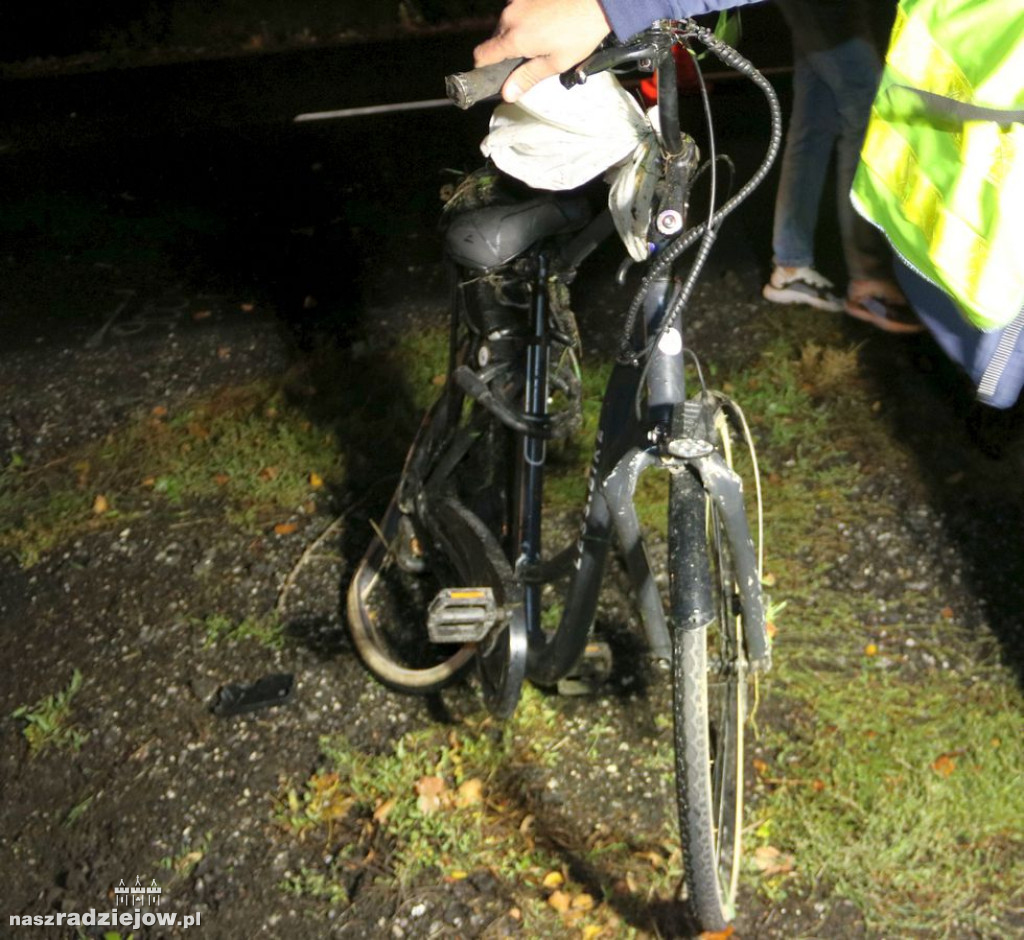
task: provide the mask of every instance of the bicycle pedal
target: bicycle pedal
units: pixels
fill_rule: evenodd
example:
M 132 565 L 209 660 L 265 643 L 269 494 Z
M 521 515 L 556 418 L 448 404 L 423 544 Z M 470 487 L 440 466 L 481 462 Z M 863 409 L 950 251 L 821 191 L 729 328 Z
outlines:
M 501 612 L 496 603 L 492 589 L 488 587 L 443 588 L 432 601 L 428 610 L 427 626 L 431 641 L 435 643 L 462 643 L 479 642 L 489 633 L 499 619 Z
M 603 686 L 611 674 L 613 662 L 611 648 L 605 641 L 591 640 L 587 644 L 572 672 L 558 681 L 557 688 L 559 694 L 570 696 L 580 696 L 594 694 Z

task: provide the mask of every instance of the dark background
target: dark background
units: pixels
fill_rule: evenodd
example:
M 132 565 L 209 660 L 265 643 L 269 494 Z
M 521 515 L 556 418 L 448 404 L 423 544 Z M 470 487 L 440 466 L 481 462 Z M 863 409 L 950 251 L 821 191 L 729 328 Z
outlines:
M 121 53 L 155 49 L 224 50 L 293 41 L 322 42 L 376 36 L 399 29 L 439 29 L 472 20 L 482 21 L 497 16 L 503 4 L 498 0 L 282 0 L 99 0 L 85 5 L 49 2 L 27 3 L 12 0 L 0 6 L 0 62 L 14 62 L 36 58 L 73 56 L 85 53 Z M 764 21 L 766 3 L 744 8 L 744 18 L 749 20 L 747 41 L 756 43 L 767 21 L 775 41 L 788 46 L 788 39 L 773 15 Z M 895 7 L 895 0 L 865 0 L 878 29 L 879 41 L 884 41 Z

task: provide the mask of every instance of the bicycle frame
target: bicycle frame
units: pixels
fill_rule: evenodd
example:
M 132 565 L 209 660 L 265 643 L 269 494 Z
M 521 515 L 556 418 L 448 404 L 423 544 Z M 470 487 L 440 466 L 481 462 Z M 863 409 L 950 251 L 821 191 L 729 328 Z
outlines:
M 637 328 L 637 346 L 645 348 L 648 337 L 656 337 L 647 366 L 617 363 L 606 389 L 588 481 L 587 499 L 569 572 L 570 581 L 559 626 L 550 637 L 540 623 L 542 585 L 557 573 L 541 566 L 541 502 L 546 443 L 539 435 L 522 435 L 523 460 L 515 571 L 523 587 L 528 642 L 527 677 L 541 684 L 552 684 L 572 671 L 587 645 L 613 530 L 622 549 L 652 657 L 669 661 L 672 647 L 663 601 L 653 576 L 633 497 L 642 474 L 658 468 L 682 477 L 695 496 L 701 488 L 719 509 L 737 570 L 748 654 L 752 668 L 767 668 L 769 654 L 756 551 L 744 510 L 741 480 L 702 436 L 708 429 L 673 426 L 673 416 L 687 402 L 683 337 L 673 322 L 684 286 L 675 285 L 671 263 L 649 282 Z M 671 41 L 668 35 L 629 55 L 631 59 L 654 58 L 661 104 L 659 141 L 664 175 L 659 192 L 655 253 L 668 243 L 677 225 L 666 213 L 685 211 L 693 164 L 680 128 Z M 526 414 L 541 423 L 546 416 L 548 327 L 547 284 L 551 260 L 544 251 L 537 255 L 532 284 L 532 333 L 526 367 Z M 713 617 L 707 558 L 701 540 L 688 539 L 682 565 L 691 576 L 677 579 L 676 608 L 681 614 L 680 630 L 704 628 Z M 644 386 L 645 413 L 639 417 L 634 406 Z M 700 507 L 701 519 L 693 521 L 703 531 L 704 498 L 688 501 Z M 588 62 L 574 70 L 575 81 L 585 81 Z M 598 70 L 606 67 L 599 52 L 590 62 Z
M 645 376 L 638 365 L 616 364 L 606 387 L 574 558 L 568 567 L 570 580 L 560 625 L 550 640 L 540 625 L 540 595 L 544 582 L 559 573 L 541 566 L 540 507 L 546 442 L 540 436 L 522 436 L 525 470 L 520 485 L 520 521 L 516 575 L 523 583 L 529 645 L 526 676 L 541 684 L 552 684 L 573 670 L 586 644 L 597 604 L 613 530 L 618 539 L 641 616 L 651 656 L 668 661 L 672 648 L 663 601 L 654 579 L 634 501 L 637 485 L 645 472 L 654 468 L 687 475 L 710 496 L 721 511 L 740 578 L 740 596 L 752 664 L 765 660 L 768 654 L 755 548 L 744 511 L 741 481 L 709 444 L 697 438 L 661 438 L 657 431 L 666 407 L 685 403 L 684 350 L 664 343 L 645 379 L 648 387 L 646 416 L 638 418 L 634 405 Z M 546 264 L 539 262 L 534 287 L 533 333 L 526 380 L 531 417 L 545 417 L 547 323 L 545 290 Z M 650 293 L 644 320 L 648 334 L 659 326 L 674 292 L 667 278 L 659 291 Z M 712 604 L 698 589 L 686 599 L 683 629 L 707 626 Z M 709 582 L 698 569 L 708 566 L 702 545 L 694 543 L 683 564 L 697 576 L 681 580 L 698 587 Z M 666 394 L 666 387 L 676 389 L 674 398 Z
M 757 550 L 748 525 L 740 478 L 732 469 L 732 431 L 738 430 L 756 457 L 741 412 L 724 394 L 707 390 L 698 366 L 699 391 L 688 395 L 681 318 L 723 218 L 766 176 L 781 142 L 781 115 L 771 85 L 744 59 L 691 21 L 662 23 L 625 47 L 606 48 L 562 78 L 569 85 L 590 74 L 629 61 L 656 72 L 661 100 L 658 176 L 630 212 L 643 220 L 651 257 L 623 326 L 624 350 L 606 386 L 577 539 L 555 558 L 544 560 L 541 542 L 547 441 L 572 430 L 579 421 L 578 378 L 569 368 L 579 338 L 562 289 L 585 257 L 615 231 L 608 212 L 590 221 L 589 207 L 579 194 L 516 199 L 500 191 L 492 201 L 475 197 L 493 183 L 488 170 L 467 179 L 466 203 L 454 200 L 445 231 L 445 251 L 454 271 L 449 370 L 444 392 L 424 419 L 387 512 L 348 587 L 349 622 L 356 647 L 378 678 L 405 692 L 430 693 L 446 686 L 474 661 L 485 705 L 500 719 L 513 714 L 524 678 L 572 692 L 600 673 L 588 647 L 611 542 L 619 543 L 652 656 L 671 663 L 673 741 L 678 809 L 688 883 L 697 915 L 707 930 L 720 930 L 732 917 L 737 887 L 742 805 L 743 729 L 749 675 L 770 665 Z M 773 132 L 762 167 L 717 209 L 712 135 L 710 211 L 701 225 L 685 227 L 689 187 L 699 171 L 696 144 L 679 129 L 672 45 L 693 36 L 764 89 L 771 107 Z M 668 473 L 668 597 L 655 582 L 634 499 L 642 476 L 654 470 Z M 398 604 L 379 617 L 370 595 L 393 563 Z M 540 609 L 554 587 L 564 605 L 557 629 L 545 630 Z M 449 78 L 466 102 L 478 97 L 481 76 L 472 72 Z M 401 600 L 408 593 L 420 607 L 423 589 L 434 592 L 422 619 L 402 617 Z M 698 246 L 688 274 L 677 279 L 673 271 L 683 251 Z M 507 64 L 483 76 L 493 91 Z M 548 396 L 565 392 L 556 408 Z

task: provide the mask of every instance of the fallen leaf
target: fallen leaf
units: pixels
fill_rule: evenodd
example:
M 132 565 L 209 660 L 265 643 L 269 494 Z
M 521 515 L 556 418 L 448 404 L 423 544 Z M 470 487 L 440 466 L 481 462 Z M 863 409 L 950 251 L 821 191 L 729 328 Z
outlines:
M 195 865 L 202 860 L 204 853 L 198 850 L 194 850 L 179 858 L 174 864 L 174 868 L 177 872 L 182 873 L 189 871 Z
M 227 346 L 220 346 L 217 350 L 217 356 L 221 361 L 225 361 L 231 358 L 231 347 Z
M 396 804 L 395 798 L 390 798 L 379 803 L 375 809 L 372 817 L 375 823 L 384 823 Z
M 278 468 L 273 466 L 268 466 L 260 470 L 258 475 L 260 479 L 266 482 L 272 481 L 278 477 L 280 472 Z
M 560 888 L 564 883 L 564 878 L 560 871 L 549 871 L 544 877 L 542 881 L 543 888 Z
M 439 811 L 442 805 L 440 798 L 433 795 L 423 794 L 417 797 L 417 808 L 422 815 L 426 816 L 431 815 Z
M 569 911 L 572 902 L 572 898 L 567 892 L 560 890 L 555 890 L 548 898 L 548 904 L 554 909 L 560 913 L 565 913 Z
M 109 510 L 109 503 L 106 497 L 102 494 L 97 494 L 94 499 L 92 510 L 94 514 L 99 515 L 106 514 Z
M 949 606 L 944 606 L 941 611 L 941 615 L 944 619 L 949 620 L 953 619 L 954 615 L 953 609 Z
M 763 776 L 767 774 L 769 770 L 769 765 L 763 759 L 755 758 L 752 762 L 755 771 L 759 776 Z
M 582 932 L 582 940 L 593 940 L 597 937 L 600 936 L 604 929 L 601 925 L 589 924 L 583 927 Z
M 151 413 L 153 416 L 159 418 L 166 417 L 168 413 L 167 407 L 162 405 L 157 405 L 152 408 Z
M 294 533 L 298 528 L 298 524 L 294 522 L 289 522 L 285 523 L 280 523 L 274 526 L 274 533 L 278 535 L 288 535 Z
M 958 752 L 950 752 L 939 755 L 931 764 L 931 767 L 934 772 L 943 777 L 950 777 L 956 769 Z
M 653 851 L 646 851 L 634 853 L 635 856 L 645 860 L 650 863 L 653 868 L 663 868 L 665 865 L 665 859 L 660 853 Z
M 768 845 L 759 847 L 753 852 L 754 864 L 765 876 L 770 876 L 792 872 L 795 867 L 795 861 L 792 856 L 784 854 L 777 848 Z
M 314 489 L 321 488 L 324 484 L 323 478 L 317 472 L 311 472 L 309 476 L 309 483 Z
M 454 802 L 456 807 L 464 808 L 476 805 L 482 802 L 483 796 L 483 781 L 479 778 L 472 778 L 465 781 L 459 786 L 455 796 Z
M 867 643 L 864 648 L 864 654 L 867 656 L 872 657 L 877 655 L 879 650 L 877 645 L 874 643 Z
M 415 785 L 415 789 L 418 795 L 417 805 L 421 813 L 429 815 L 441 809 L 443 804 L 443 798 L 446 794 L 446 787 L 443 779 L 436 776 L 423 776 Z
M 584 892 L 573 897 L 571 904 L 572 909 L 582 911 L 590 911 L 596 906 L 596 902 L 593 896 L 588 893 Z
M 419 779 L 415 785 L 416 792 L 421 795 L 425 794 L 432 795 L 439 795 L 447 789 L 443 778 L 436 776 L 424 776 Z
M 239 304 L 239 309 L 244 312 L 251 313 L 256 309 L 255 304 L 248 302 Z
M 191 318 L 195 321 L 201 321 L 210 318 L 212 315 L 212 311 L 208 309 L 194 311 Z
M 728 940 L 735 934 L 735 929 L 732 925 L 728 925 L 722 931 L 708 931 L 702 932 L 699 936 L 699 940 Z
M 227 484 L 231 479 L 229 474 L 222 472 L 220 472 L 214 475 L 214 482 L 219 486 L 223 486 Z

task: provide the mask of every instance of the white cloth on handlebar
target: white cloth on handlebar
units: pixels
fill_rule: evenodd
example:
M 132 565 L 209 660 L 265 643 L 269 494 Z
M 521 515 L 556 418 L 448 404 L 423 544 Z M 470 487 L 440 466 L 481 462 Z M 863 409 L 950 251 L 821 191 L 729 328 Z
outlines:
M 646 125 L 642 108 L 608 71 L 588 78 L 585 84 L 569 89 L 563 87 L 557 75 L 536 84 L 514 104 L 501 103 L 492 114 L 489 133 L 481 145 L 484 155 L 491 157 L 500 169 L 538 189 L 559 190 L 576 188 L 594 178 L 632 153 L 643 135 Z
M 630 256 L 637 262 L 645 261 L 650 252 L 649 233 L 656 185 L 659 179 L 660 151 L 658 140 L 650 122 L 657 123 L 657 108 L 653 107 L 647 114 L 647 131 L 635 148 L 630 159 L 621 166 L 614 175 L 608 198 L 609 206 L 616 229 Z
M 539 190 L 573 190 L 619 164 L 609 201 L 618 231 L 633 259 L 642 261 L 648 254 L 646 235 L 653 184 L 656 178 L 657 141 L 648 119 L 639 104 L 608 71 L 589 76 L 585 84 L 566 90 L 556 75 L 536 84 L 514 104 L 502 103 L 493 111 L 489 133 L 480 146 L 484 155 L 491 158 L 501 170 Z

